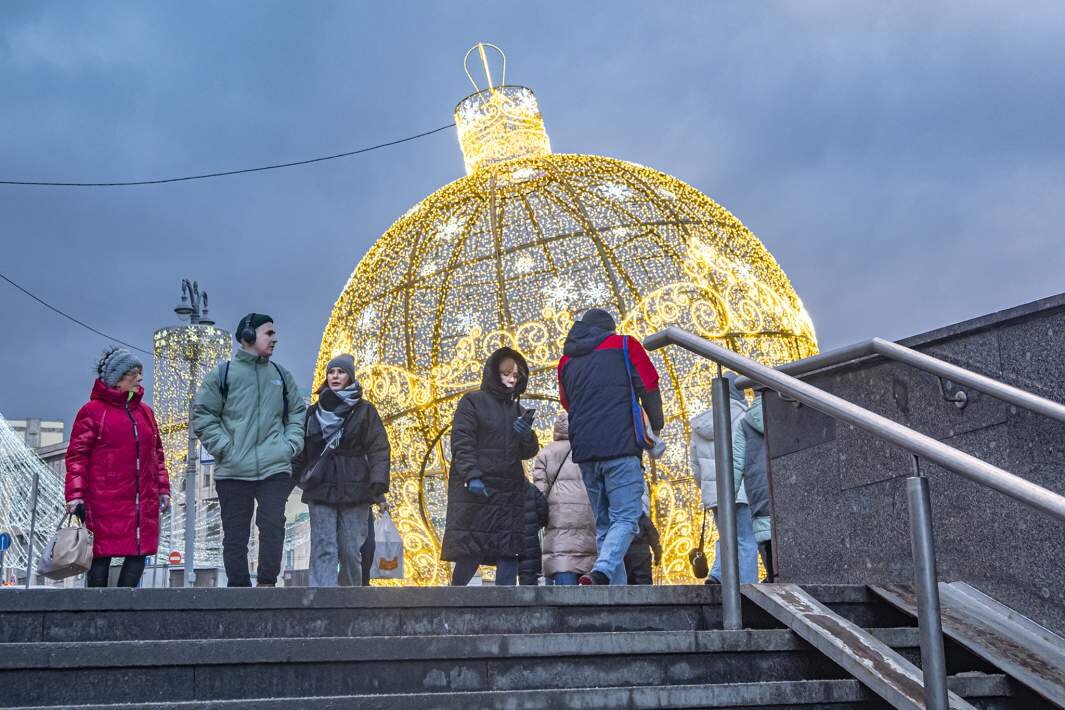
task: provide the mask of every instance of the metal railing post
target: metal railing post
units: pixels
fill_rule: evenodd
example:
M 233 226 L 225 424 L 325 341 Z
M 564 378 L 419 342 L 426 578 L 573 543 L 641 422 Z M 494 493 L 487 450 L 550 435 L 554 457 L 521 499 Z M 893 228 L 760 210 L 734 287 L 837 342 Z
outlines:
M 716 481 L 718 503 L 716 520 L 719 533 L 719 552 L 721 556 L 721 591 L 723 615 L 723 628 L 727 630 L 743 629 L 740 591 L 735 492 L 733 481 L 733 465 L 730 398 L 728 381 L 721 375 L 721 369 L 718 365 L 718 375 L 712 381 L 712 401 L 714 426 Z
M 31 517 L 29 531 L 29 535 L 27 541 L 27 551 L 26 574 L 25 588 L 28 589 L 32 586 L 34 542 L 36 529 L 37 507 L 39 495 L 39 471 L 35 468 L 34 472 L 30 504 L 31 510 Z
M 948 691 L 946 677 L 946 667 L 937 576 L 928 479 L 918 473 L 918 458 L 914 456 L 915 475 L 907 479 L 906 483 L 910 522 L 910 531 L 914 570 L 915 589 L 917 602 L 922 667 L 926 708 L 933 710 L 948 710 Z

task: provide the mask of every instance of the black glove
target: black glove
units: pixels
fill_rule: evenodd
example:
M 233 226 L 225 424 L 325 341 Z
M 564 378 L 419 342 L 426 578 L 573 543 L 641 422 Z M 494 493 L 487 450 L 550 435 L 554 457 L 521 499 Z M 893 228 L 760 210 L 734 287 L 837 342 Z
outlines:
M 387 491 L 388 487 L 385 483 L 375 482 L 370 484 L 371 496 L 375 501 L 381 499 Z
M 532 425 L 523 418 L 516 418 L 512 425 L 513 431 L 520 436 L 525 437 L 529 436 L 532 432 Z

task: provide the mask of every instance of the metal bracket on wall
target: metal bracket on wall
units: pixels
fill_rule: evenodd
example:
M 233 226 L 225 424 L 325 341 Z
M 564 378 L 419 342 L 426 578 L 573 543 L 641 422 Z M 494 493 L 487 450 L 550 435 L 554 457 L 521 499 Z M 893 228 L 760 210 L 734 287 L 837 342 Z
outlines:
M 781 401 L 791 405 L 792 406 L 797 409 L 801 407 L 802 403 L 797 400 L 786 395 L 778 392 L 777 395 Z
M 957 386 L 951 380 L 941 377 L 937 377 L 941 394 L 944 400 L 955 404 L 958 409 L 963 409 L 967 406 L 969 399 L 965 390 L 960 389 L 956 389 L 952 392 L 948 392 Z

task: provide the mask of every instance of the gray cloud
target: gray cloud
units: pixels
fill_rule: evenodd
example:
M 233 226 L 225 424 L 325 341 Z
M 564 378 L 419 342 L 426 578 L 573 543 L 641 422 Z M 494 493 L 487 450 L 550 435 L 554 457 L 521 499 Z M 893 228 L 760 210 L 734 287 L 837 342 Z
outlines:
M 0 46 L 6 86 L 1 94 L 0 171 L 4 178 L 55 179 L 148 178 L 298 159 L 388 140 L 449 123 L 454 104 L 472 90 L 461 70 L 461 55 L 477 40 L 495 41 L 509 53 L 508 79 L 536 89 L 556 151 L 608 154 L 657 167 L 701 189 L 740 217 L 773 250 L 815 319 L 823 348 L 876 334 L 898 337 L 1065 290 L 1061 224 L 1065 221 L 1065 11 L 1059 3 L 780 3 L 441 4 L 270 3 L 22 3 L 6 3 Z M 448 133 L 385 151 L 311 167 L 161 187 L 93 190 L 0 187 L 2 270 L 62 308 L 124 339 L 149 347 L 152 330 L 172 323 L 179 278 L 194 276 L 210 291 L 216 316 L 227 330 L 251 308 L 275 315 L 283 338 L 279 353 L 305 387 L 329 310 L 362 253 L 412 203 L 463 173 L 456 139 Z M 9 416 L 71 417 L 90 389 L 92 359 L 105 343 L 0 284 L 1 367 L 8 380 L 0 390 L 0 411 Z

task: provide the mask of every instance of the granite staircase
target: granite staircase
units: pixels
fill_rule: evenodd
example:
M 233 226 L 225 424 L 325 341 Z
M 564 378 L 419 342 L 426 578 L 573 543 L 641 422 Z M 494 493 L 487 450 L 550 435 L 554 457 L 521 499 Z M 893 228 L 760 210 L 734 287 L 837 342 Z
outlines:
M 920 665 L 919 637 L 913 615 L 867 586 L 762 585 L 744 589 L 744 630 L 724 631 L 717 587 L 491 588 L 11 590 L 0 593 L 0 700 L 3 707 L 170 708 L 709 708 L 713 707 L 822 708 L 911 706 L 861 678 L 863 673 L 773 603 L 798 598 L 819 618 L 869 643 L 862 661 L 875 673 Z M 1036 708 L 1054 706 L 967 647 L 946 638 L 952 707 Z

